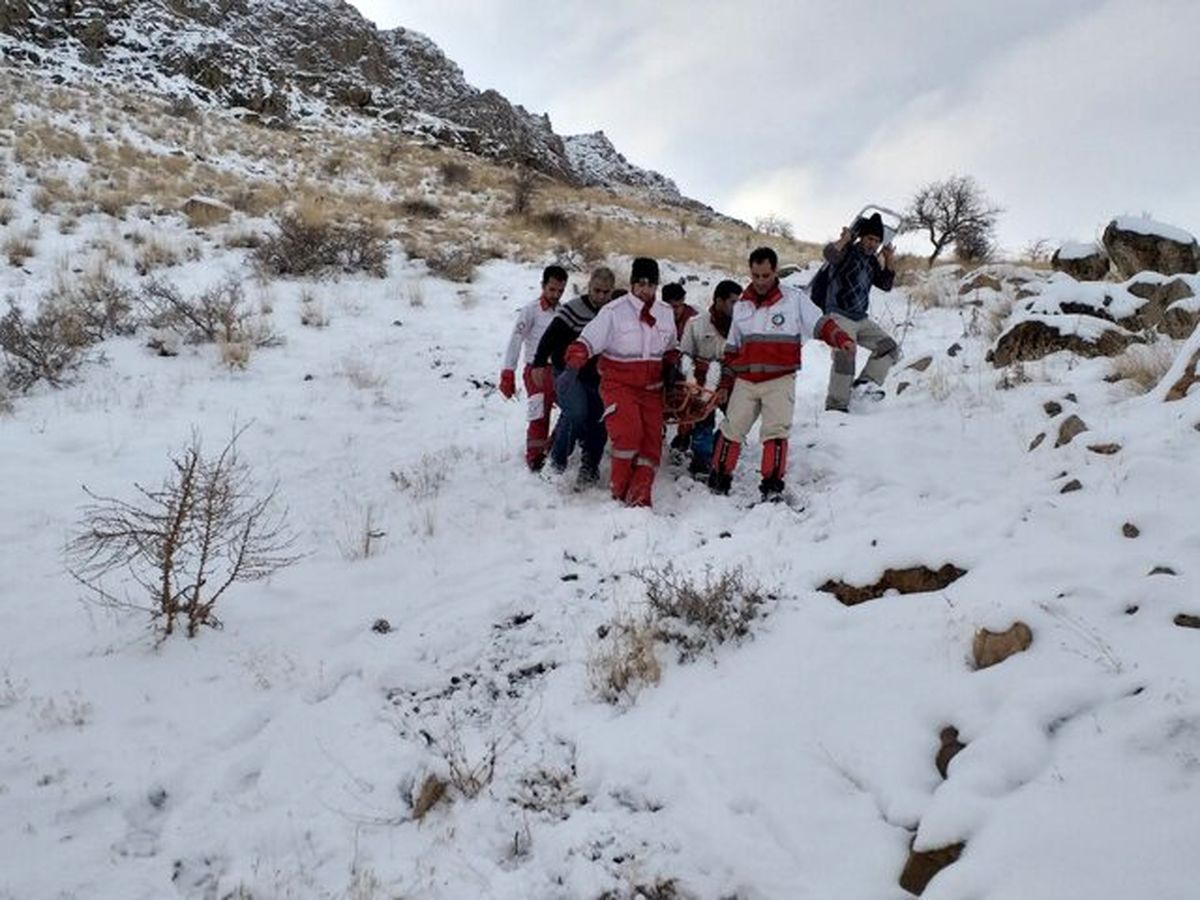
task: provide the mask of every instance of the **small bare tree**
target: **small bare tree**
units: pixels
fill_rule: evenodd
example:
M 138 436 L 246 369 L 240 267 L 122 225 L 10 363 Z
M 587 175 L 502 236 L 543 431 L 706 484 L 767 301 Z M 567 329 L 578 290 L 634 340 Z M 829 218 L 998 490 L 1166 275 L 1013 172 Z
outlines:
M 521 165 L 517 169 L 511 184 L 512 194 L 509 212 L 513 215 L 525 215 L 532 209 L 532 202 L 540 187 L 537 172 L 529 166 Z
M 781 237 L 790 240 L 794 240 L 794 230 L 791 222 L 774 213 L 756 219 L 755 230 L 765 235 Z
M 68 571 L 104 604 L 148 611 L 162 639 L 184 626 L 190 639 L 204 626 L 219 628 L 221 623 L 214 613 L 215 605 L 233 583 L 261 580 L 298 559 L 289 552 L 294 541 L 285 526 L 283 513 L 276 509 L 274 487 L 262 495 L 257 494 L 248 468 L 238 456 L 236 444 L 244 429 L 237 430 L 215 459 L 203 455 L 199 436 L 194 434 L 188 445 L 171 459 L 171 472 L 156 491 L 134 484 L 141 497 L 132 502 L 98 495 L 83 487 L 94 503 L 85 508 L 80 530 L 67 546 Z M 148 605 L 113 593 L 105 584 L 112 577 L 128 577 L 148 599 Z
M 930 268 L 946 247 L 959 241 L 968 245 L 968 250 L 991 246 L 994 241 L 995 225 L 1003 209 L 992 204 L 983 190 L 971 176 L 952 176 L 948 179 L 924 185 L 915 195 L 905 213 L 903 229 L 907 231 L 925 231 L 934 249 L 927 261 Z

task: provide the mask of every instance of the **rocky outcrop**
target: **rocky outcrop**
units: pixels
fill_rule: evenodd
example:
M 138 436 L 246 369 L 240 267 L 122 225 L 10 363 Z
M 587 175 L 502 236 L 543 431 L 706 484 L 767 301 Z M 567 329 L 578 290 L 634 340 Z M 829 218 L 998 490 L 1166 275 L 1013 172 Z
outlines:
M 1176 305 L 1178 301 L 1194 298 L 1194 292 L 1190 285 L 1180 277 L 1166 281 L 1135 281 L 1126 287 L 1130 293 L 1146 301 L 1138 310 L 1133 321 L 1120 323 L 1128 328 L 1144 329 L 1151 328 L 1164 332 L 1173 338 L 1181 339 L 1190 336 L 1200 316 L 1200 309 L 1187 309 Z
M 1103 249 L 1094 243 L 1088 244 L 1068 243 L 1059 248 L 1054 254 L 1051 261 L 1052 267 L 1055 271 L 1060 271 L 1080 281 L 1101 281 L 1109 271 L 1109 260 Z
M 1137 339 L 1118 327 L 1100 327 L 1088 331 L 1072 330 L 1070 326 L 1079 324 L 1066 322 L 1060 323 L 1041 318 L 1030 318 L 1017 323 L 1001 335 L 995 348 L 988 353 L 988 360 L 998 369 L 1016 362 L 1038 360 L 1055 352 L 1066 350 L 1085 357 L 1116 356 Z
M 1102 240 L 1107 254 L 1122 277 L 1128 279 L 1142 271 L 1152 271 L 1167 275 L 1196 273 L 1200 267 L 1200 249 L 1194 236 L 1178 228 L 1151 220 L 1128 217 L 1121 217 L 1111 221 L 1104 231 Z
M 58 65 L 65 76 L 77 63 L 75 47 L 87 48 L 84 57 L 97 77 L 178 98 L 182 83 L 190 102 L 236 109 L 244 120 L 279 127 L 311 120 L 376 119 L 386 127 L 502 162 L 523 165 L 560 180 L 615 188 L 634 187 L 650 191 L 657 201 L 690 207 L 701 206 L 681 196 L 671 180 L 628 163 L 600 133 L 570 140 L 591 152 L 577 151 L 555 132 L 547 116 L 533 114 L 494 91 L 480 91 L 467 83 L 460 68 L 425 36 L 405 28 L 380 31 L 344 0 L 124 0 L 120 3 L 58 2 L 54 0 L 0 0 L 0 31 L 16 40 L 4 49 L 12 60 L 45 68 Z

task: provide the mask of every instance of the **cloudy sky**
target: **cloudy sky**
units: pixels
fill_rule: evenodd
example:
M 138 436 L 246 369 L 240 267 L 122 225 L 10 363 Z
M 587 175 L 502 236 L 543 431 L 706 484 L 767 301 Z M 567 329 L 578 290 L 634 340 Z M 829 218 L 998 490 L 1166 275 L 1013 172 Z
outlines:
M 632 162 L 671 176 L 684 193 L 749 221 L 772 212 L 791 220 L 799 237 L 824 239 L 868 201 L 900 209 L 920 184 L 956 173 L 973 175 L 1005 211 L 999 234 L 1004 246 L 1017 251 L 1032 239 L 1090 239 L 1116 214 L 1144 214 L 1200 232 L 1200 3 L 1195 0 L 948 0 L 829 2 L 825 0 L 606 0 L 353 0 L 380 27 L 406 26 L 430 36 L 479 88 L 494 88 L 533 112 L 548 112 L 559 134 L 603 130 Z

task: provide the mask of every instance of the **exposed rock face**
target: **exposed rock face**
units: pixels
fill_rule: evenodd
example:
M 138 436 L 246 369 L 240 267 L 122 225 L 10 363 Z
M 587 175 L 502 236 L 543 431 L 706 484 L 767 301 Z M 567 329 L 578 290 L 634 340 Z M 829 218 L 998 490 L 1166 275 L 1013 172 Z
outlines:
M 1051 262 L 1053 270 L 1063 272 L 1080 281 L 1093 281 L 1102 280 L 1109 272 L 1109 259 L 1100 246 L 1093 244 L 1065 244 L 1054 253 Z
M 1165 401 L 1172 402 L 1183 399 L 1195 384 L 1200 383 L 1200 349 L 1193 353 L 1186 366 L 1184 371 L 1168 391 L 1165 397 Z
M 1102 238 L 1105 250 L 1122 277 L 1128 279 L 1143 271 L 1154 271 L 1166 275 L 1185 273 L 1196 273 L 1200 264 L 1200 249 L 1194 236 L 1174 227 L 1144 219 L 1124 217 L 1112 220 L 1105 230 Z
M 1166 333 L 1172 338 L 1181 339 L 1189 336 L 1200 318 L 1200 312 L 1187 310 L 1179 307 L 1172 308 L 1173 303 L 1194 297 L 1193 289 L 1180 277 L 1166 282 L 1136 281 L 1127 287 L 1130 293 L 1146 301 L 1130 323 L 1122 322 L 1127 328 L 1153 328 Z
M 503 162 L 524 165 L 565 181 L 619 188 L 631 186 L 649 190 L 658 201 L 712 211 L 681 196 L 671 180 L 629 164 L 601 134 L 569 140 L 585 150 L 568 149 L 568 142 L 555 133 L 547 116 L 532 114 L 493 91 L 480 91 L 467 83 L 459 67 L 426 37 L 405 28 L 380 31 L 344 0 L 125 0 L 119 3 L 62 2 L 58 0 L 0 0 L 0 32 L 15 39 L 5 53 L 27 64 L 79 71 L 72 48 L 84 45 L 95 76 L 178 97 L 182 77 L 192 101 L 242 110 L 244 120 L 277 127 L 309 120 L 378 119 L 394 129 Z

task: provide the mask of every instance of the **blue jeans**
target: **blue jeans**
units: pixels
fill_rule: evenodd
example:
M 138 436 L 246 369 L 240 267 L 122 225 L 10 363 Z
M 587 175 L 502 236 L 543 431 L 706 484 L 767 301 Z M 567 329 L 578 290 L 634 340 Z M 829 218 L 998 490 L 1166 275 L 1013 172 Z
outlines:
M 707 469 L 710 465 L 715 442 L 715 410 L 704 419 L 693 426 L 691 434 L 692 468 L 697 469 Z
M 564 378 L 561 370 L 555 377 L 556 400 L 561 412 L 556 428 L 550 455 L 552 465 L 559 469 L 564 469 L 576 442 L 582 445 L 583 465 L 593 468 L 598 467 L 607 439 L 607 434 L 602 419 L 604 408 L 598 386 L 575 378 Z

